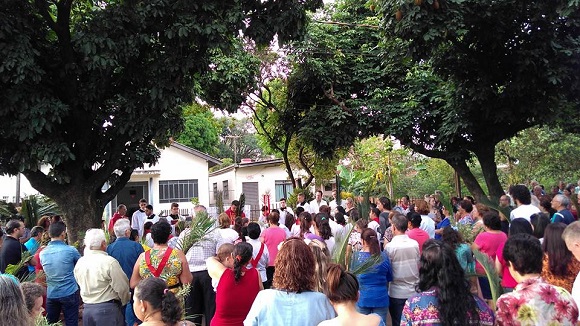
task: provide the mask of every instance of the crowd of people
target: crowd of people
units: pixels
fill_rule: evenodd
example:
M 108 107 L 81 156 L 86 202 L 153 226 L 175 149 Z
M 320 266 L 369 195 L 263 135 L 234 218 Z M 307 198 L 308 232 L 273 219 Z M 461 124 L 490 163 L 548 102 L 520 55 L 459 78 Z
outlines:
M 181 231 L 178 205 L 173 203 L 168 217 L 156 216 L 145 200 L 139 201 L 140 208 L 128 219 L 126 206 L 121 204 L 106 228 L 86 230 L 82 252 L 66 243 L 66 225 L 57 218 L 44 218 L 28 232 L 21 220 L 8 220 L 0 253 L 0 317 L 16 326 L 33 325 L 38 316 L 45 316 L 49 323 L 62 322 L 65 326 L 78 325 L 80 310 L 83 325 L 305 325 L 573 325 L 579 321 L 580 287 L 580 224 L 577 207 L 580 202 L 580 187 L 565 187 L 547 196 L 540 185 L 515 185 L 496 203 L 477 203 L 472 197 L 454 198 L 446 206 L 438 193 L 414 200 L 404 197 L 394 206 L 386 196 L 371 201 L 368 216 L 362 216 L 354 198 L 326 202 L 319 190 L 314 200 L 307 202 L 304 194 L 298 194 L 295 208 L 287 207 L 285 198 L 276 209 L 266 209 L 258 221 L 251 221 L 240 212 L 239 202 L 234 201 L 229 209 L 215 218 L 215 227 L 189 249 L 183 247 L 192 231 L 188 226 Z M 476 261 L 474 252 L 483 253 L 488 261 Z M 8 265 L 19 265 L 10 274 L 6 274 Z M 195 206 L 196 214 L 205 211 L 205 206 Z M 493 281 L 501 278 L 499 292 Z

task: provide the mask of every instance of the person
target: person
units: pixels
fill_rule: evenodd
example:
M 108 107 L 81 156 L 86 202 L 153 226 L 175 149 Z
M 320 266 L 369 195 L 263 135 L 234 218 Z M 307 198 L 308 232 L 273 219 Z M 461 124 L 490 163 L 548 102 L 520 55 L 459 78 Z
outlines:
M 154 209 L 152 205 L 148 204 L 145 208 L 145 224 L 149 222 L 153 224 L 155 224 L 159 221 L 160 217 L 155 214 L 154 213 Z
M 264 243 L 259 240 L 261 230 L 259 224 L 252 222 L 248 224 L 247 230 L 249 239 L 246 241 L 253 247 L 253 251 L 252 258 L 250 264 L 252 267 L 257 269 L 264 284 L 267 280 L 267 274 L 266 269 L 269 265 L 269 259 L 270 255 L 268 249 Z
M 65 326 L 78 326 L 79 309 L 79 288 L 74 277 L 74 268 L 77 262 L 81 257 L 77 249 L 71 246 L 67 245 L 64 241 L 66 237 L 66 227 L 62 220 L 51 224 L 48 231 L 51 238 L 50 243 L 40 253 L 39 258 L 46 278 L 47 288 L 47 298 L 46 305 L 47 319 L 49 323 L 55 323 L 59 321 L 61 311 L 63 312 L 65 320 Z
M 218 217 L 219 227 L 217 230 L 224 243 L 230 243 L 234 244 L 235 241 L 238 240 L 239 236 L 238 232 L 231 228 L 231 221 L 229 216 L 225 213 L 221 213 Z
M 283 242 L 286 238 L 286 233 L 283 229 L 278 226 L 279 214 L 275 212 L 271 212 L 268 217 L 269 227 L 262 232 L 261 237 L 262 242 L 266 245 L 269 253 L 269 261 L 268 266 L 266 269 L 267 277 L 266 284 L 266 288 L 270 287 L 272 283 L 275 269 L 275 262 L 278 252 L 278 248 L 279 244 Z
M 234 249 L 234 244 L 228 243 L 223 243 L 219 248 L 216 254 L 213 258 L 227 268 L 233 269 L 234 265 L 234 259 L 233 255 Z M 212 280 L 212 287 L 217 294 L 217 289 L 220 280 L 221 274 L 219 274 L 219 277 L 216 277 L 210 273 L 210 276 Z M 209 268 L 208 271 L 209 274 Z
M 12 219 L 7 222 L 5 230 L 6 232 L 6 236 L 3 244 L 0 250 L 0 273 L 5 273 L 8 265 L 18 265 L 22 258 L 22 254 L 28 251 L 25 245 L 18 240 L 24 235 L 24 223 L 17 219 Z M 15 276 L 16 278 L 21 279 L 25 278 L 28 273 L 28 267 L 26 264 L 16 271 Z
M 545 229 L 550 223 L 550 219 L 547 214 L 543 213 L 537 213 L 530 216 L 533 231 L 533 235 L 540 240 L 541 244 L 543 241 L 545 231 Z
M 313 214 L 317 214 L 321 211 L 319 210 L 322 205 L 324 205 L 328 206 L 328 203 L 322 198 L 323 194 L 321 190 L 317 190 L 315 193 L 315 199 L 313 200 L 309 203 L 310 207 L 310 213 Z
M 193 324 L 186 322 L 182 322 L 181 319 L 183 313 L 181 304 L 178 298 L 173 292 L 168 290 L 167 285 L 163 279 L 155 277 L 152 277 L 141 280 L 135 288 L 133 299 L 135 303 L 133 307 L 135 315 L 143 322 L 140 326 L 155 326 L 159 325 L 170 326 L 188 326 Z
M 134 266 L 140 256 L 144 251 L 144 247 L 138 242 L 130 240 L 130 237 L 133 230 L 138 237 L 138 231 L 131 229 L 129 219 L 123 218 L 117 221 L 114 226 L 113 229 L 116 236 L 116 240 L 108 246 L 106 250 L 107 254 L 117 260 L 128 280 L 131 278 Z M 125 321 L 129 325 L 133 325 L 136 320 L 134 314 L 131 299 L 124 308 Z
M 470 287 L 464 272 L 457 259 L 454 251 L 450 246 L 438 240 L 430 239 L 424 245 L 420 261 L 420 277 L 417 287 L 418 293 L 410 297 L 405 303 L 399 325 L 425 325 L 426 320 L 431 325 L 494 325 L 494 313 L 481 299 L 470 292 Z
M 15 280 L 7 275 L 0 275 L 0 320 L 12 326 L 27 326 L 34 325 L 34 322 L 27 310 L 23 293 Z
M 361 234 L 363 230 L 367 228 L 369 222 L 365 219 L 360 219 L 355 222 L 354 228 L 350 234 L 348 241 L 348 246 L 349 250 L 353 252 L 357 252 L 361 250 L 362 249 L 362 245 Z
M 566 246 L 576 259 L 580 261 L 580 221 L 576 221 L 567 226 L 562 235 L 562 237 L 566 244 Z M 574 299 L 576 304 L 580 306 L 580 273 L 578 273 L 573 284 L 571 294 Z
M 332 254 L 334 249 L 335 243 L 335 239 L 332 235 L 331 229 L 329 224 L 330 218 L 328 214 L 323 213 L 319 213 L 315 215 L 313 220 L 314 232 L 315 233 L 311 234 L 320 238 L 311 238 L 316 239 L 324 242 L 330 254 Z
M 306 201 L 304 193 L 301 192 L 297 194 L 297 211 L 298 207 L 302 207 L 304 210 L 304 211 L 309 213 L 312 214 L 312 210 L 309 203 Z
M 294 214 L 293 210 L 289 207 L 287 207 L 286 198 L 281 198 L 279 201 L 280 206 L 279 209 L 280 218 L 279 223 L 285 225 L 286 225 L 286 217 L 290 215 L 294 215 Z
M 551 204 L 552 208 L 558 212 L 554 213 L 551 219 L 551 223 L 556 223 L 561 222 L 567 225 L 575 221 L 575 219 L 571 212 L 568 208 L 570 204 L 570 199 L 564 195 L 558 194 L 552 199 Z
M 146 215 L 145 211 L 147 204 L 147 200 L 145 199 L 140 199 L 139 202 L 139 209 L 133 213 L 131 220 L 131 225 L 133 229 L 137 230 L 139 234 L 139 238 L 142 239 L 144 235 L 144 227 Z
M 315 240 L 308 241 L 308 246 L 312 251 L 314 256 L 315 264 L 315 271 L 313 276 L 315 283 L 314 290 L 319 292 L 323 292 L 326 284 L 326 274 L 325 272 L 327 267 L 330 262 L 330 253 L 325 243 L 319 240 Z
M 472 226 L 474 223 L 473 216 L 472 218 L 473 205 L 471 201 L 469 200 L 461 200 L 459 203 L 459 208 L 457 213 L 456 214 L 456 220 L 461 224 L 468 225 Z
M 544 280 L 548 283 L 565 289 L 569 292 L 572 292 L 572 285 L 576 276 L 580 271 L 580 262 L 574 258 L 573 254 L 568 249 L 562 235 L 566 227 L 565 223 L 551 223 L 546 227 L 544 239 L 542 244 L 543 258 L 543 265 L 541 275 Z
M 184 218 L 180 215 L 179 210 L 179 204 L 175 202 L 173 202 L 170 207 L 170 211 L 168 216 L 168 220 L 172 226 L 173 227 L 180 221 L 184 220 Z M 174 236 L 175 234 L 175 229 L 174 231 Z
M 503 255 L 508 264 L 511 275 L 518 283 L 513 292 L 501 295 L 497 301 L 496 321 L 498 326 L 507 325 L 576 325 L 579 315 L 577 306 L 572 297 L 566 290 L 554 286 L 545 282 L 540 275 L 542 270 L 542 249 L 538 240 L 530 234 L 517 234 L 508 238 L 503 250 Z
M 360 296 L 356 306 L 357 311 L 366 315 L 374 313 L 381 317 L 382 322 L 386 324 L 386 318 L 388 313 L 389 303 L 389 289 L 388 285 L 393 279 L 391 264 L 389 258 L 386 253 L 381 252 L 377 233 L 370 228 L 366 228 L 361 232 L 362 250 L 354 255 L 353 264 L 353 270 L 355 270 L 360 266 L 367 264 L 369 260 L 373 259 L 378 256 L 376 263 L 371 266 L 366 271 L 356 276 L 360 285 Z
M 503 208 L 507 208 L 510 207 L 511 209 L 511 198 L 507 195 L 503 194 L 505 195 L 500 196 L 499 203 L 499 207 Z
M 422 221 L 422 216 L 418 213 L 414 212 L 410 212 L 407 214 L 408 224 L 408 228 L 406 233 L 408 237 L 416 241 L 419 245 L 419 253 L 421 253 L 423 244 L 430 238 L 428 233 L 420 228 L 420 225 Z
M 250 309 L 251 306 L 259 291 L 263 289 L 262 280 L 258 271 L 254 268 L 246 268 L 252 257 L 253 247 L 247 243 L 239 243 L 234 246 L 233 256 L 234 258 L 234 264 L 233 269 L 229 269 L 213 257 L 208 258 L 206 262 L 210 276 L 213 278 L 219 278 L 219 282 L 216 295 L 216 309 L 215 314 L 210 324 L 214 326 L 241 326 Z
M 503 256 L 503 250 L 505 242 L 497 247 L 496 253 L 495 264 L 495 268 L 497 272 L 501 277 L 501 285 L 504 292 L 511 292 L 517 284 L 515 280 L 511 275 L 509 271 L 507 263 Z M 529 234 L 533 233 L 531 224 L 524 219 L 515 219 L 510 225 L 508 235 L 508 239 L 510 235 L 511 236 L 522 233 Z
M 530 215 L 540 212 L 539 208 L 531 204 L 531 195 L 528 189 L 525 185 L 513 185 L 509 190 L 511 196 L 516 204 L 516 208 L 510 212 L 510 222 L 517 218 L 523 218 L 530 222 Z
M 380 214 L 380 210 L 378 208 L 374 207 L 370 207 L 368 220 L 369 220 L 368 228 L 372 229 L 380 235 L 383 232 L 385 231 L 380 229 L 380 222 L 379 218 Z
M 455 252 L 457 258 L 462 268 L 466 274 L 475 272 L 475 260 L 472 252 L 470 246 L 466 243 L 464 243 L 460 233 L 456 230 L 450 227 L 444 229 L 442 235 L 441 241 L 445 243 L 451 247 Z
M 430 211 L 428 203 L 424 200 L 415 200 L 415 211 L 421 215 L 422 221 L 420 227 L 423 230 L 428 233 L 430 238 L 434 238 L 435 234 L 436 226 L 434 220 L 428 215 Z
M 127 209 L 126 205 L 122 204 L 118 204 L 116 212 L 113 215 L 111 219 L 109 220 L 109 224 L 107 229 L 109 234 L 112 238 L 113 242 L 115 238 L 114 227 L 114 226 L 117 221 L 122 218 L 125 218 L 126 212 L 127 214 Z
M 122 326 L 125 324 L 121 307 L 126 305 L 130 299 L 129 281 L 117 260 L 106 253 L 106 246 L 105 234 L 102 229 L 91 229 L 86 232 L 84 241 L 85 247 L 85 255 L 79 259 L 74 269 L 74 276 L 80 288 L 80 294 L 84 304 L 83 317 L 83 326 L 115 325 Z
M 240 216 L 245 218 L 245 214 L 242 210 L 244 209 L 239 207 L 241 203 L 237 200 L 232 200 L 231 205 L 225 212 L 230 219 L 230 225 L 233 225 L 235 221 L 235 217 Z M 241 214 L 238 213 L 241 212 Z
M 332 190 L 332 197 L 333 199 L 328 203 L 328 207 L 329 205 L 331 211 L 331 215 L 334 216 L 337 205 L 338 207 L 341 203 L 341 202 L 340 198 L 337 197 L 337 193 L 336 190 Z
M 277 257 L 272 289 L 267 289 L 259 292 L 251 307 L 249 312 L 244 321 L 244 326 L 267 326 L 316 325 L 322 321 L 333 318 L 337 315 L 324 293 L 314 291 L 314 257 L 311 250 L 301 238 L 288 238 L 282 245 Z
M 407 218 L 401 214 L 395 214 L 392 218 L 392 228 L 394 236 L 390 242 L 385 241 L 385 250 L 391 262 L 393 278 L 389 290 L 389 310 L 391 317 L 392 325 L 397 325 L 400 321 L 403 308 L 407 299 L 417 292 L 415 290 L 415 285 L 419 280 L 419 272 L 418 268 L 419 260 L 419 246 L 416 240 L 411 239 L 405 234 L 408 224 Z
M 345 271 L 341 265 L 335 264 L 331 264 L 328 268 L 326 277 L 327 281 L 327 285 L 324 292 L 330 301 L 337 314 L 335 318 L 319 323 L 318 326 L 345 326 L 356 325 L 379 326 L 385 326 L 383 319 L 376 314 L 363 314 L 358 311 L 356 305 L 359 298 L 359 283 L 355 275 Z
M 193 246 L 186 252 L 186 256 L 193 280 L 191 284 L 189 293 L 186 297 L 185 302 L 185 308 L 187 319 L 195 324 L 200 325 L 203 317 L 210 322 L 215 312 L 215 292 L 212 285 L 212 280 L 208 273 L 206 262 L 207 258 L 215 256 L 223 241 L 215 228 L 207 234 L 197 244 Z M 176 248 L 180 250 L 192 231 L 187 227 L 180 235 Z
M 24 244 L 27 250 L 31 255 L 35 255 L 38 249 L 40 248 L 45 229 L 40 226 L 34 226 L 31 230 L 30 235 L 30 239 Z M 28 272 L 31 274 L 35 273 L 35 265 L 29 264 L 28 268 Z M 34 263 L 37 263 L 36 259 Z
M 39 284 L 31 282 L 24 282 L 20 284 L 28 312 L 33 321 L 37 319 L 37 318 L 41 317 L 44 311 L 43 304 L 43 297 L 46 293 L 45 289 Z
M 171 233 L 171 227 L 167 221 L 161 221 L 152 225 L 151 234 L 155 245 L 149 250 L 142 253 L 136 261 L 130 281 L 131 288 L 135 288 L 141 279 L 151 277 L 159 277 L 166 281 L 169 289 L 176 293 L 180 289 L 182 285 L 191 283 L 192 277 L 186 257 L 181 250 L 169 248 L 167 242 Z
M 501 231 L 501 223 L 499 215 L 496 211 L 491 211 L 484 214 L 483 219 L 485 231 L 479 234 L 475 239 L 471 247 L 473 251 L 478 250 L 489 256 L 492 261 L 495 261 L 498 247 L 502 245 L 507 239 L 506 234 Z M 479 282 L 484 299 L 489 300 L 492 298 L 491 288 L 487 277 L 483 276 L 479 278 Z M 476 272 L 481 275 L 486 274 L 482 264 L 476 263 Z

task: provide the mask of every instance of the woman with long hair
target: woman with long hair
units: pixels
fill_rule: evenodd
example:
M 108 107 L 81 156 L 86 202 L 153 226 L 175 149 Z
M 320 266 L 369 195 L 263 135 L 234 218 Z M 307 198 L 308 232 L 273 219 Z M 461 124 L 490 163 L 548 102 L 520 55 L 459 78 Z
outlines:
M 190 271 L 188 262 L 184 254 L 181 250 L 170 248 L 167 243 L 171 232 L 171 226 L 165 219 L 161 219 L 151 227 L 151 235 L 155 245 L 150 249 L 140 254 L 134 266 L 130 281 L 131 288 L 135 288 L 138 283 L 143 279 L 153 277 L 160 277 L 167 283 L 170 290 L 177 293 L 183 284 L 189 284 L 192 280 L 192 275 Z
M 315 286 L 314 290 L 319 292 L 323 292 L 326 282 L 326 271 L 327 267 L 330 262 L 330 253 L 325 243 L 319 240 L 311 240 L 308 244 L 312 251 L 315 259 L 315 273 L 314 271 Z
M 142 326 L 178 326 L 193 325 L 193 323 L 181 321 L 182 317 L 182 306 L 177 296 L 167 288 L 167 284 L 162 278 L 152 277 L 141 280 L 137 285 L 135 289 L 133 299 L 134 299 L 133 310 L 136 316 L 139 320 L 143 321 Z
M 247 243 L 239 243 L 234 246 L 234 250 L 232 254 L 234 259 L 234 265 L 233 270 L 228 268 L 221 263 L 214 257 L 207 258 L 207 264 L 208 272 L 212 278 L 219 278 L 216 295 L 216 310 L 210 325 L 237 326 L 241 326 L 254 300 L 258 293 L 262 288 L 262 282 L 259 272 L 254 268 L 246 269 L 252 258 L 253 250 L 252 244 Z
M 27 326 L 34 325 L 34 322 L 27 309 L 23 293 L 17 283 L 14 279 L 5 275 L 0 275 L 0 320 L 12 326 Z
M 299 236 L 304 239 L 306 239 L 309 235 L 313 234 L 311 233 L 312 223 L 313 219 L 311 214 L 308 212 L 302 212 L 299 217 L 300 217 L 300 231 Z
M 330 319 L 336 316 L 333 308 L 324 294 L 314 291 L 314 257 L 311 250 L 301 238 L 288 238 L 282 245 L 279 251 L 275 262 L 276 266 L 273 283 L 273 289 L 268 289 L 259 292 L 245 320 L 243 325 L 270 325 L 274 326 L 297 325 L 316 325 L 322 321 Z
M 544 254 L 543 259 L 543 266 L 541 276 L 548 283 L 565 289 L 571 293 L 572 291 L 572 285 L 576 277 L 580 271 L 580 263 L 568 249 L 565 242 L 562 238 L 562 234 L 567 225 L 563 223 L 551 223 L 546 227 L 544 235 L 544 240 L 542 244 L 542 249 Z
M 458 260 L 461 266 L 465 273 L 475 273 L 475 260 L 472 253 L 471 249 L 468 244 L 464 243 L 461 234 L 456 230 L 450 227 L 448 227 L 443 230 L 442 237 L 441 241 L 451 246 L 451 247 L 455 252 Z
M 359 299 L 359 283 L 355 275 L 345 271 L 341 265 L 333 264 L 328 267 L 326 279 L 327 279 L 327 285 L 324 292 L 328 298 L 337 313 L 337 317 L 333 319 L 321 322 L 317 326 L 347 326 L 356 325 L 379 326 L 385 326 L 384 321 L 376 314 L 370 314 L 368 315 L 359 313 L 356 308 L 356 304 Z
M 478 297 L 471 294 L 469 284 L 453 250 L 450 246 L 438 240 L 430 239 L 424 245 L 420 260 L 419 276 L 419 282 L 416 288 L 419 293 L 409 298 L 404 305 L 401 321 L 401 325 L 424 325 L 428 320 L 428 324 L 449 326 L 456 325 L 494 325 L 494 315 L 492 310 Z
M 360 284 L 360 297 L 357 303 L 357 310 L 361 313 L 367 315 L 373 313 L 378 314 L 381 318 L 382 322 L 385 324 L 389 306 L 388 283 L 393 280 L 392 270 L 389 258 L 386 253 L 381 252 L 377 233 L 369 228 L 365 228 L 361 233 L 362 248 L 360 252 L 354 254 L 353 267 L 355 269 L 370 260 L 379 257 L 376 263 L 369 267 L 367 271 L 358 275 L 358 280 Z
M 279 214 L 276 212 L 271 212 L 268 217 L 267 220 L 270 226 L 262 232 L 261 237 L 262 242 L 266 245 L 269 255 L 269 261 L 268 266 L 266 269 L 267 278 L 266 282 L 266 288 L 269 288 L 272 283 L 275 267 L 275 263 L 276 257 L 278 253 L 278 248 L 279 244 L 285 240 L 287 236 L 285 230 L 279 227 Z

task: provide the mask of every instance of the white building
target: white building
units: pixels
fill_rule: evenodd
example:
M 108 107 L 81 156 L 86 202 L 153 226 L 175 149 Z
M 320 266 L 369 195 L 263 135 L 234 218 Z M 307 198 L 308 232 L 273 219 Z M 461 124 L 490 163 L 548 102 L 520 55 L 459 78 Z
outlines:
M 231 202 L 238 199 L 241 193 L 245 193 L 246 213 L 248 204 L 251 212 L 251 218 L 258 218 L 263 204 L 263 196 L 269 193 L 271 207 L 277 207 L 277 202 L 282 198 L 286 198 L 292 193 L 293 189 L 292 183 L 289 179 L 282 159 L 276 159 L 254 162 L 245 159 L 240 163 L 229 166 L 209 174 L 210 194 L 210 206 L 215 206 L 216 202 L 215 192 L 223 191 L 223 198 L 224 206 L 229 207 Z
M 31 186 L 27 178 L 22 175 L 21 174 L 19 179 L 17 176 L 12 176 L 4 175 L 0 177 L 0 200 L 7 202 L 15 203 L 17 200 L 17 189 L 19 189 L 20 197 L 20 201 L 27 196 L 39 194 L 37 190 Z

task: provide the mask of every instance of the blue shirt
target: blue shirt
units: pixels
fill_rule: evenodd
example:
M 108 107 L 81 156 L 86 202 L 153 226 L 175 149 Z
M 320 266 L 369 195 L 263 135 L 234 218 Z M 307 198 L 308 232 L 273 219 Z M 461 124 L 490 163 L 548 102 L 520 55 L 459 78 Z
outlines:
M 567 209 L 563 209 L 563 210 L 556 212 L 552 217 L 551 221 L 552 223 L 556 223 L 560 222 L 565 224 L 568 225 L 575 221 L 574 217 L 571 212 Z
M 67 245 L 62 241 L 58 240 L 52 240 L 45 249 L 40 252 L 40 260 L 46 277 L 47 285 L 47 298 L 62 298 L 74 294 L 79 288 L 75 280 L 73 271 L 76 263 L 81 257 L 77 249 L 71 246 Z
M 381 261 L 377 264 L 371 267 L 364 273 L 362 273 L 357 276 L 360 286 L 360 296 L 357 305 L 360 307 L 370 308 L 385 307 L 389 307 L 388 283 L 393 279 L 391 266 L 389 258 L 384 252 L 381 252 Z M 365 262 L 372 257 L 371 253 L 362 251 L 355 254 L 355 268 Z
M 437 224 L 436 229 L 442 229 L 448 226 L 450 226 L 450 221 L 448 217 L 445 217 L 442 221 Z M 436 234 L 434 239 L 441 240 L 441 236 L 440 234 Z
M 126 237 L 120 237 L 106 248 L 106 252 L 112 257 L 116 259 L 119 263 L 125 274 L 127 275 L 128 279 L 131 279 L 132 274 L 134 266 L 140 254 L 144 252 L 143 246 L 140 243 L 133 241 Z
M 38 249 L 40 245 L 40 244 L 35 238 L 31 238 L 24 244 L 27 249 L 31 255 L 34 255 Z M 30 265 L 28 267 L 29 272 L 33 273 L 35 271 L 35 267 Z

